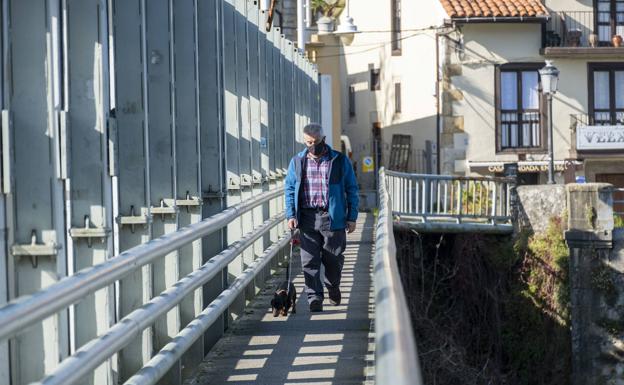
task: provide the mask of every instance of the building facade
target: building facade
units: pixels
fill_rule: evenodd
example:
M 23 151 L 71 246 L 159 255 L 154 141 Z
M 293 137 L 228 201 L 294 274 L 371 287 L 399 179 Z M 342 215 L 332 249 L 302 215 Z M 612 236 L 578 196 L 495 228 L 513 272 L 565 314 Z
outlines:
M 543 3 L 536 0 L 520 0 L 511 6 L 506 2 L 440 0 L 446 11 L 448 18 L 445 23 L 451 30 L 440 43 L 444 46 L 444 70 L 440 82 L 442 107 L 441 112 L 440 149 L 441 172 L 450 174 L 495 175 L 502 173 L 504 163 L 517 161 L 522 183 L 533 184 L 546 183 L 548 168 L 548 122 L 552 117 L 555 179 L 559 183 L 581 180 L 613 183 L 624 188 L 624 49 L 620 46 L 624 28 L 624 2 L 617 0 L 548 0 Z M 554 96 L 550 117 L 547 98 L 543 95 L 539 70 L 546 60 L 551 60 L 560 72 L 557 92 Z
M 319 72 L 332 75 L 334 122 L 334 131 L 347 137 L 351 145 L 353 161 L 365 204 L 374 205 L 374 194 L 376 183 L 376 171 L 380 165 L 392 169 L 409 172 L 437 173 L 437 92 L 438 62 L 436 58 L 436 38 L 443 28 L 445 14 L 441 4 L 437 2 L 417 2 L 401 0 L 361 0 L 351 2 L 339 18 L 343 24 L 348 16 L 353 18 L 360 32 L 351 37 L 338 34 L 314 34 L 307 46 L 308 56 L 319 65 Z

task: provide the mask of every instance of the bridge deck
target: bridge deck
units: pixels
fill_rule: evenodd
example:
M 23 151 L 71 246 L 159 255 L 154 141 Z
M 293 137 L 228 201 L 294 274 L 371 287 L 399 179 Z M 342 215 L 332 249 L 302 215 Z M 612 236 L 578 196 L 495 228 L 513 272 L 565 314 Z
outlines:
M 226 334 L 211 351 L 202 364 L 196 377 L 186 384 L 264 384 L 268 385 L 289 384 L 372 384 L 371 377 L 367 380 L 367 373 L 372 372 L 372 366 L 374 341 L 371 332 L 372 309 L 371 265 L 373 249 L 374 216 L 362 214 L 356 231 L 348 237 L 342 283 L 343 303 L 334 307 L 325 300 L 323 313 L 310 314 L 306 298 L 300 294 L 297 303 L 297 314 L 274 318 L 270 312 L 270 300 L 277 284 L 284 279 L 284 271 L 278 274 L 246 309 L 246 314 L 234 323 Z M 294 258 L 294 272 L 300 273 L 293 279 L 298 293 L 303 291 L 303 279 L 298 258 Z

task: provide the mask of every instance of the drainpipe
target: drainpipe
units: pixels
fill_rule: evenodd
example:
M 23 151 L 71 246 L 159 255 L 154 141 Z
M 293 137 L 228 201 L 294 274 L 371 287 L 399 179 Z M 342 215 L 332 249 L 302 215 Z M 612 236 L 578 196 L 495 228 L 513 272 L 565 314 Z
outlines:
M 436 82 L 435 86 L 436 108 L 436 155 L 437 159 L 436 166 L 436 173 L 439 174 L 441 173 L 441 152 L 440 148 L 441 130 L 441 123 L 440 82 L 440 57 L 439 59 L 440 51 L 440 33 L 436 32 L 435 38 L 436 46 L 436 62 L 435 69 L 436 73 L 435 76 Z
M 305 50 L 305 20 L 304 22 L 305 17 L 304 0 L 297 0 L 297 45 L 300 50 Z
M 311 0 L 305 0 L 305 16 L 306 14 L 305 23 L 306 29 L 308 29 L 312 27 L 312 15 Z

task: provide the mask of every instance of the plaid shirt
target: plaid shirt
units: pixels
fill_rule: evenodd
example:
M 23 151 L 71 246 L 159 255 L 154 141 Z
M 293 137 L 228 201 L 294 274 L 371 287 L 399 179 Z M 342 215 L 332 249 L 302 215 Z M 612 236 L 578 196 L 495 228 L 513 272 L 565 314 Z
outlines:
M 306 156 L 304 177 L 302 182 L 304 198 L 302 206 L 304 208 L 328 208 L 328 194 L 329 170 L 331 162 L 330 154 L 327 150 L 319 159 L 313 159 Z

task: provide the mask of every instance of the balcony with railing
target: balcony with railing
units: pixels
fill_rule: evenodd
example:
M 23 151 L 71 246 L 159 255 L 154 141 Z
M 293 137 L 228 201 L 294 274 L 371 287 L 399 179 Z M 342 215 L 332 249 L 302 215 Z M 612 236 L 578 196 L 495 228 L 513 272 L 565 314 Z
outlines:
M 587 114 L 577 114 L 571 115 L 571 124 L 572 144 L 574 152 L 581 152 L 586 155 L 606 153 L 611 154 L 615 152 L 624 152 L 624 112 L 597 112 L 591 115 Z
M 541 54 L 548 57 L 577 57 L 624 56 L 624 43 L 622 39 L 624 35 L 624 19 L 620 22 L 613 20 L 610 12 L 578 11 L 550 11 L 551 18 L 543 27 Z M 613 38 L 620 35 L 620 38 Z

